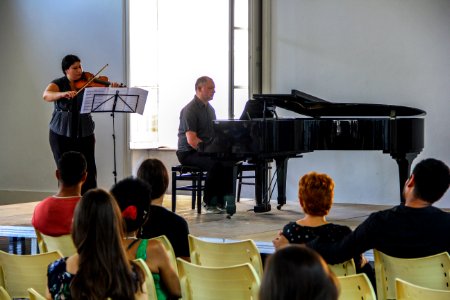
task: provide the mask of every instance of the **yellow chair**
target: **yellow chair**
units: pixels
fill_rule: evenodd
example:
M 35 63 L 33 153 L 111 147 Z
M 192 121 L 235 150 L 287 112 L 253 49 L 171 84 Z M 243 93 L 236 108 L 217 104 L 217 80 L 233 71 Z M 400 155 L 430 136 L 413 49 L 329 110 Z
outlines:
M 167 253 L 169 257 L 171 263 L 176 273 L 178 274 L 176 258 L 174 250 L 170 242 L 166 236 L 164 235 L 162 235 L 151 239 L 157 240 L 162 243 L 162 244 L 166 250 Z
M 392 257 L 374 249 L 374 261 L 378 299 L 395 299 L 395 279 L 399 278 L 414 284 L 429 288 L 435 289 L 446 290 L 450 289 L 450 280 L 448 275 L 450 270 L 450 257 L 447 252 L 420 258 L 409 259 Z
M 30 300 L 46 300 L 46 298 L 38 292 L 32 288 L 30 288 L 26 291 L 28 291 L 28 295 Z
M 50 263 L 62 257 L 61 253 L 57 251 L 34 255 L 20 255 L 10 254 L 0 250 L 0 265 L 3 271 L 5 288 L 12 298 L 28 298 L 27 288 L 33 288 L 41 294 L 45 294 L 47 283 L 47 268 Z
M 201 300 L 258 299 L 258 295 L 260 286 L 260 280 L 258 275 L 251 264 L 247 263 L 226 267 L 209 267 L 201 266 L 190 263 L 178 258 L 177 261 L 178 265 L 180 282 L 183 300 Z
M 333 272 L 336 276 L 345 276 L 352 275 L 356 274 L 356 268 L 355 263 L 353 259 L 351 259 L 342 263 L 330 265 L 329 263 L 328 265 L 329 267 Z
M 377 300 L 376 296 L 375 291 L 366 274 L 360 274 L 341 276 L 337 277 L 339 281 L 340 285 L 340 291 L 339 300 L 354 300 L 352 299 L 359 300 Z
M 0 300 L 11 300 L 11 297 L 10 296 L 3 286 L 0 286 Z
M 396 294 L 397 300 L 446 300 L 450 299 L 450 290 L 442 290 L 432 289 L 416 285 L 397 278 L 396 281 Z
M 40 252 L 43 253 L 51 251 L 56 251 L 56 250 L 60 251 L 63 256 L 66 257 L 70 256 L 76 253 L 77 251 L 70 234 L 56 237 L 46 235 L 41 233 L 37 230 L 35 230 L 38 244 Z
M 192 235 L 189 235 L 190 258 L 192 263 L 203 266 L 214 267 L 223 267 L 246 263 L 250 263 L 253 267 L 259 276 L 261 279 L 263 274 L 263 269 L 261 256 L 255 243 L 251 240 L 245 240 L 233 242 L 221 243 L 211 242 L 202 240 Z
M 135 259 L 134 262 L 144 271 L 145 275 L 145 284 L 147 289 L 148 299 L 151 300 L 157 300 L 157 297 L 156 290 L 152 274 L 146 263 L 143 259 Z

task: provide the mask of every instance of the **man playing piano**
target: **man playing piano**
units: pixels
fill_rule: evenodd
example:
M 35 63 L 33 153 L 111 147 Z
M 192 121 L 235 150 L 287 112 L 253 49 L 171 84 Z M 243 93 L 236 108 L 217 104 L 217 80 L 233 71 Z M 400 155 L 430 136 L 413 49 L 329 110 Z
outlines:
M 228 163 L 224 163 L 213 158 L 199 155 L 197 150 L 205 144 L 211 142 L 214 136 L 213 122 L 216 118 L 215 110 L 209 103 L 213 98 L 215 91 L 215 85 L 213 80 L 206 76 L 199 77 L 195 84 L 195 97 L 181 110 L 180 117 L 180 122 L 178 134 L 178 148 L 177 155 L 178 159 L 182 165 L 195 166 L 207 171 L 203 202 L 206 207 L 207 213 L 221 213 L 224 209 L 226 203 L 234 203 L 233 186 L 233 168 Z

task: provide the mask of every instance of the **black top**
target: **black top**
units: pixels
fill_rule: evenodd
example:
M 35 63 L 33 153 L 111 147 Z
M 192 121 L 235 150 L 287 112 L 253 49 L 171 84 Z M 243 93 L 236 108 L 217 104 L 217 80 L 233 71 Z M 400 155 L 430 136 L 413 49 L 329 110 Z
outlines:
M 94 134 L 95 125 L 90 114 L 80 114 L 84 92 L 81 92 L 73 99 L 64 98 L 54 101 L 54 109 L 49 126 L 51 131 L 59 135 L 75 138 L 86 137 Z M 56 84 L 61 92 L 67 91 L 71 90 L 70 83 L 66 76 L 53 80 L 52 83 Z
M 315 227 L 305 226 L 300 225 L 295 222 L 291 222 L 284 226 L 283 231 L 283 235 L 288 239 L 289 243 L 298 244 L 303 244 L 307 242 L 311 241 L 319 237 L 324 241 L 333 243 L 341 240 L 352 232 L 348 226 L 330 223 Z M 353 257 L 356 266 L 358 270 L 360 270 L 361 260 L 361 253 Z
M 337 243 L 332 243 L 319 238 L 306 244 L 320 253 L 326 261 L 333 264 L 345 261 L 349 259 L 357 253 L 363 253 L 370 249 L 376 249 L 390 256 L 404 258 L 414 258 L 432 255 L 446 251 L 450 253 L 450 214 L 432 206 L 424 208 L 413 208 L 400 205 L 390 209 L 373 213 L 350 234 Z
M 185 219 L 161 206 L 151 205 L 149 220 L 143 225 L 139 238 L 147 239 L 165 235 L 170 242 L 174 250 L 176 257 L 188 257 L 190 256 L 188 240 L 189 228 Z

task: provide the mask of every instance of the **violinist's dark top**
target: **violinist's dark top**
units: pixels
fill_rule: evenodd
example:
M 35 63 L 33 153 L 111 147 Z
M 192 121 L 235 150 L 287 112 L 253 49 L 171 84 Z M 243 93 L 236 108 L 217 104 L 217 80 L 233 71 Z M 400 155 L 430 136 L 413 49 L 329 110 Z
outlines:
M 90 114 L 80 114 L 83 97 L 84 92 L 80 92 L 74 99 L 63 98 L 54 102 L 54 109 L 49 126 L 50 130 L 56 134 L 68 137 L 77 138 L 86 137 L 94 134 L 95 125 Z M 60 91 L 67 91 L 71 89 L 69 80 L 65 76 L 51 81 L 58 86 Z

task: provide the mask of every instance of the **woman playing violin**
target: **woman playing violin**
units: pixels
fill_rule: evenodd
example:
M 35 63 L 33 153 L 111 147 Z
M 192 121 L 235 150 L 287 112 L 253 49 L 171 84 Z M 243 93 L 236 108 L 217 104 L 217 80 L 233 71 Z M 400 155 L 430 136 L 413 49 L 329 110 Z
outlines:
M 81 80 L 85 77 L 81 64 L 81 60 L 75 55 L 67 55 L 62 60 L 61 66 L 64 76 L 53 80 L 46 88 L 43 95 L 45 101 L 54 103 L 54 109 L 49 126 L 50 130 L 49 137 L 50 144 L 56 164 L 64 152 L 70 151 L 76 151 L 80 152 L 85 156 L 87 163 L 87 178 L 82 188 L 82 195 L 88 190 L 97 186 L 96 174 L 94 122 L 90 114 L 80 114 L 83 95 L 82 91 L 78 92 L 77 89 Z M 113 87 L 119 86 L 120 84 L 105 82 Z

